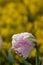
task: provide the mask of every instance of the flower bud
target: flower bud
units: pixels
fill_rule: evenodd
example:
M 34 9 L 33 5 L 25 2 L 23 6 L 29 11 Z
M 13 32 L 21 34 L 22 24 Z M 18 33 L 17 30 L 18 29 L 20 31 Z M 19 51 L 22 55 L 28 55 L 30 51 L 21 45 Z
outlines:
M 26 59 L 34 47 L 36 45 L 34 44 L 36 41 L 34 37 L 31 33 L 25 32 L 24 33 L 16 34 L 15 33 L 12 37 L 12 47 L 15 51 L 15 52 L 21 56 L 25 59 Z

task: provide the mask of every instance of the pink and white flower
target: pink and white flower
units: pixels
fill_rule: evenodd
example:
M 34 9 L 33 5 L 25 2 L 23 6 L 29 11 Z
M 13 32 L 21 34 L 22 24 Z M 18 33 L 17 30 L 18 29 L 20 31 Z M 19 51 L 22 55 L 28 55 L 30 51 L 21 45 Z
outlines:
M 12 37 L 12 47 L 15 51 L 15 52 L 21 56 L 24 56 L 22 57 L 26 59 L 34 47 L 36 45 L 34 44 L 36 41 L 34 37 L 31 33 L 25 32 L 24 33 L 16 34 L 15 33 Z

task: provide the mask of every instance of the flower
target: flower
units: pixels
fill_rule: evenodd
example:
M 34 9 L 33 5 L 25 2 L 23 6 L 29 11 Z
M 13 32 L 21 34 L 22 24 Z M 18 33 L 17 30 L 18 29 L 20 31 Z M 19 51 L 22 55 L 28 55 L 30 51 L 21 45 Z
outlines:
M 16 34 L 15 33 L 12 37 L 12 49 L 14 49 L 16 53 L 20 55 L 21 57 L 22 55 L 24 59 L 26 59 L 34 47 L 36 45 L 34 44 L 36 41 L 34 37 L 31 33 L 25 32 L 24 33 Z

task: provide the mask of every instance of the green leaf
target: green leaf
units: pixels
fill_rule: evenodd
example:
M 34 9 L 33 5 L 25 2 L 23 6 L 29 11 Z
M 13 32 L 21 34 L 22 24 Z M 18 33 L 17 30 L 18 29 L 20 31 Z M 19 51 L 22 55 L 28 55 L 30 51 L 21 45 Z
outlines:
M 29 61 L 23 60 L 23 65 L 31 65 L 31 63 L 27 62 Z
M 9 49 L 8 52 L 8 60 L 12 63 L 16 62 L 16 59 L 15 61 L 11 52 L 11 49 Z

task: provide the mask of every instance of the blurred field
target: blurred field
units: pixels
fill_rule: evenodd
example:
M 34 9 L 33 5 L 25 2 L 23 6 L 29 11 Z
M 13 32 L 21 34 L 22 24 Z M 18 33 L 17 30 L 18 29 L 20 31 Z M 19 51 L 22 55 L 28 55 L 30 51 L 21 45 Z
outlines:
M 40 45 L 39 49 L 42 54 L 43 54 L 43 0 L 0 0 L 0 36 L 2 37 L 3 41 L 3 43 L 2 48 L 6 50 L 8 50 L 11 46 L 11 41 L 12 39 L 11 38 L 13 34 L 23 32 L 29 32 L 33 34 L 36 38 L 38 45 Z M 33 49 L 33 50 L 29 57 L 32 58 L 30 57 L 35 57 L 36 53 L 36 49 Z M 0 63 L 5 62 L 5 61 L 4 57 L 3 60 L 1 56 L 0 59 Z M 14 65 L 20 65 L 20 63 L 14 63 Z M 10 64 L 6 62 L 6 64 L 4 65 L 8 65 Z M 19 60 L 19 59 L 17 56 L 18 60 Z M 20 60 L 19 62 L 21 62 Z

